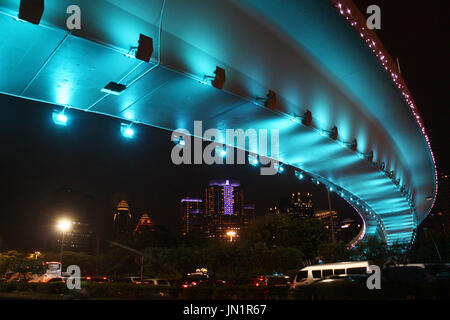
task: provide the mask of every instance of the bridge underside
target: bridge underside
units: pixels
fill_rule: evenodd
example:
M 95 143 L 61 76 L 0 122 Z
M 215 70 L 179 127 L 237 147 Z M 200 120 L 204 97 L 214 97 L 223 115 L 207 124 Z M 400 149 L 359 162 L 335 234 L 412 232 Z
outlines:
M 125 55 L 128 50 L 123 44 L 122 49 L 88 40 L 92 35 L 70 34 L 61 27 L 37 26 L 10 18 L 16 14 L 10 7 L 3 10 L 8 14 L 0 14 L 0 89 L 1 93 L 111 116 L 169 130 L 183 128 L 193 132 L 194 120 L 203 120 L 203 129 L 279 129 L 279 155 L 277 160 L 305 171 L 341 194 L 363 217 L 366 223 L 365 235 L 378 235 L 391 244 L 396 241 L 411 241 L 417 224 L 430 208 L 425 198 L 433 194 L 433 180 L 429 173 L 422 173 L 432 181 L 416 183 L 416 204 L 412 206 L 396 184 L 378 167 L 381 161 L 386 162 L 388 167 L 398 169 L 403 180 L 413 184 L 417 182 L 411 175 L 411 170 L 394 140 L 378 120 L 372 120 L 369 112 L 358 104 L 359 99 L 324 74 L 324 66 L 311 57 L 311 51 L 285 45 L 283 53 L 286 59 L 295 59 L 295 64 L 280 66 L 280 73 L 272 74 L 270 69 L 251 69 L 250 73 L 242 74 L 241 69 L 211 55 L 208 51 L 170 31 L 175 8 L 168 4 L 166 11 L 167 26 L 161 38 L 161 64 L 158 60 L 158 34 L 156 24 L 142 23 L 147 28 L 141 32 L 154 37 L 155 49 L 151 63 L 145 63 Z M 273 111 L 247 98 L 265 96 L 267 88 L 274 88 L 261 79 L 283 77 L 289 77 L 279 95 L 280 110 Z M 320 128 L 327 129 L 336 124 L 343 141 L 350 141 L 357 136 L 360 152 L 375 151 L 374 163 L 370 163 L 343 143 L 323 135 Z M 212 75 L 216 65 L 223 66 L 227 72 L 227 85 L 224 90 L 219 90 L 202 81 L 204 75 Z M 111 81 L 127 84 L 127 89 L 118 96 L 99 91 Z M 292 116 L 294 112 L 301 115 L 306 109 L 313 110 L 314 124 L 310 127 L 302 125 L 301 120 Z M 382 88 L 389 87 L 389 94 L 398 98 L 384 77 Z M 308 108 L 291 103 L 298 95 Z M 257 144 L 249 144 L 248 151 L 259 153 Z M 265 30 L 268 37 L 280 38 L 277 32 Z M 225 13 L 234 13 L 238 5 L 232 5 Z M 412 126 L 408 124 L 399 130 L 404 134 Z M 127 10 L 114 8 L 123 15 L 128 16 Z M 270 53 L 261 63 L 269 64 Z M 98 1 L 109 6 L 112 1 Z M 256 54 L 248 59 L 261 59 Z M 162 2 L 156 1 L 155 8 L 160 6 Z

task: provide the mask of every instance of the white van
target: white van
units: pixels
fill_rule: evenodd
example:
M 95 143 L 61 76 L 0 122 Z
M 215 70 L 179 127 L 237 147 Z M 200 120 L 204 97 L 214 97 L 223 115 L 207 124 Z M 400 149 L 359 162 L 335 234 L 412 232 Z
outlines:
M 61 278 L 62 276 L 62 266 L 61 262 L 46 262 L 43 264 L 47 266 L 47 269 L 45 273 L 42 277 L 42 282 L 47 282 L 52 279 L 57 278 Z
M 362 262 L 340 262 L 336 263 L 324 264 L 312 265 L 301 269 L 297 274 L 293 282 L 293 288 L 298 286 L 307 285 L 319 280 L 328 276 L 339 275 L 352 275 L 356 274 L 360 275 L 371 274 L 370 265 L 372 264 L 368 261 L 364 261 Z

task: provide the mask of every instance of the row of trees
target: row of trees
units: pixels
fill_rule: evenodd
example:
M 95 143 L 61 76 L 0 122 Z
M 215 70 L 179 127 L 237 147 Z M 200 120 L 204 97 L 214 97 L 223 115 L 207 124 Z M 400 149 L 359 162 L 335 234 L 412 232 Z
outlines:
M 224 280 L 247 278 L 256 274 L 270 274 L 275 272 L 293 275 L 303 266 L 319 262 L 331 262 L 351 260 L 369 260 L 381 266 L 391 263 L 426 262 L 440 262 L 436 258 L 434 247 L 421 234 L 412 248 L 401 245 L 388 246 L 374 237 L 350 250 L 341 242 L 332 243 L 329 233 L 318 219 L 298 219 L 283 215 L 268 215 L 254 220 L 248 227 L 241 231 L 241 239 L 234 243 L 220 241 L 206 240 L 196 236 L 180 238 L 161 227 L 151 232 L 145 232 L 134 238 L 124 239 L 123 244 L 145 252 L 144 271 L 145 277 L 181 278 L 183 274 L 190 272 L 200 267 L 205 267 Z M 119 276 L 140 274 L 140 258 L 120 248 L 112 247 L 105 254 L 91 255 L 85 253 L 65 252 L 63 256 L 64 266 L 74 264 L 80 266 L 83 275 L 98 275 Z M 45 252 L 37 260 L 20 252 L 9 251 L 0 255 L 0 273 L 4 274 L 7 270 L 22 273 L 40 271 L 41 261 L 59 261 L 59 253 Z M 448 240 L 439 243 L 445 259 L 449 252 Z

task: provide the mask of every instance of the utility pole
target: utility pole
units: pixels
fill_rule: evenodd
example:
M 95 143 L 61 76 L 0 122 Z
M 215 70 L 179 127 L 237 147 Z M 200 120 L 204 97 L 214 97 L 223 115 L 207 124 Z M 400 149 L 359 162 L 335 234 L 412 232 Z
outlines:
M 397 65 L 398 71 L 401 75 L 401 72 L 400 63 L 398 58 L 396 58 Z
M 327 189 L 328 200 L 329 210 L 330 220 L 331 230 L 332 238 L 332 242 L 335 243 L 335 238 L 334 225 L 333 216 L 331 208 L 331 204 L 330 193 L 328 186 Z
M 433 243 L 439 258 L 439 259 L 442 264 L 442 259 L 437 245 L 435 241 L 434 240 L 434 239 L 430 233 L 430 235 L 431 239 Z M 428 228 L 423 228 L 424 232 L 425 231 L 428 236 L 429 232 L 428 234 Z
M 62 263 L 63 253 L 64 243 L 65 233 L 63 230 L 62 235 L 61 246 L 60 255 L 61 271 L 62 269 Z
M 150 257 L 144 253 L 129 247 L 113 241 L 111 242 L 109 242 L 113 245 L 124 249 L 134 253 L 140 256 L 141 256 L 141 262 L 140 273 L 141 283 L 143 279 L 144 258 L 145 256 Z

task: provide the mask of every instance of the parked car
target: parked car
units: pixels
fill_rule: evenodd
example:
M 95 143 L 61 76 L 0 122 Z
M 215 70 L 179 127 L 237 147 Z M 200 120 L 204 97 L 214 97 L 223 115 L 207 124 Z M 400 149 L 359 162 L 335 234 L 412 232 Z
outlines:
M 263 276 L 256 276 L 251 278 L 250 278 L 247 283 L 248 285 L 260 287 L 258 286 L 265 286 L 266 284 L 266 278 Z
M 248 283 L 251 285 L 257 286 L 276 287 L 291 287 L 291 283 L 292 283 L 291 279 L 289 276 L 279 275 L 263 275 L 251 278 L 250 278 Z
M 87 276 L 83 279 L 82 277 L 82 280 L 95 282 L 100 283 L 105 283 L 110 281 L 110 279 L 108 277 L 104 276 Z
M 46 283 L 65 283 L 65 282 L 64 278 L 60 277 L 56 277 L 52 278 L 45 282 Z
M 368 280 L 369 275 L 331 275 L 333 276 L 328 276 L 324 278 L 322 278 L 312 283 L 312 285 L 321 286 L 325 286 L 331 284 L 352 284 L 358 286 L 366 286 L 367 278 Z
M 434 278 L 437 280 L 450 280 L 450 267 L 446 267 L 446 268 L 438 272 L 434 275 Z
M 371 263 L 368 261 L 364 261 L 360 262 L 354 261 L 356 262 L 342 262 L 326 264 L 311 265 L 301 269 L 297 274 L 293 282 L 293 289 L 299 286 L 311 284 L 317 281 L 317 280 L 324 279 L 330 276 L 349 275 L 365 275 L 371 273 L 370 267 Z
M 266 282 L 268 287 L 291 287 L 292 281 L 292 280 L 289 276 L 279 275 L 271 275 L 267 276 L 267 282 Z
M 381 277 L 382 283 L 391 284 L 427 284 L 432 283 L 433 279 L 429 272 L 425 269 L 421 267 L 411 266 L 397 266 L 393 267 L 389 267 L 382 269 L 381 273 Z
M 134 276 L 130 277 L 124 277 L 116 278 L 115 277 L 114 282 L 121 282 L 137 284 L 141 284 L 141 277 L 139 276 Z
M 163 286 L 167 286 L 167 287 L 171 286 L 171 285 L 170 281 L 166 279 L 161 279 L 153 278 L 151 279 L 145 279 L 141 282 L 144 284 L 148 285 Z
M 208 277 L 186 277 L 181 283 L 181 288 L 186 288 L 196 286 L 212 286 L 217 287 L 224 286 L 228 283 L 227 282 L 223 280 L 213 280 Z

